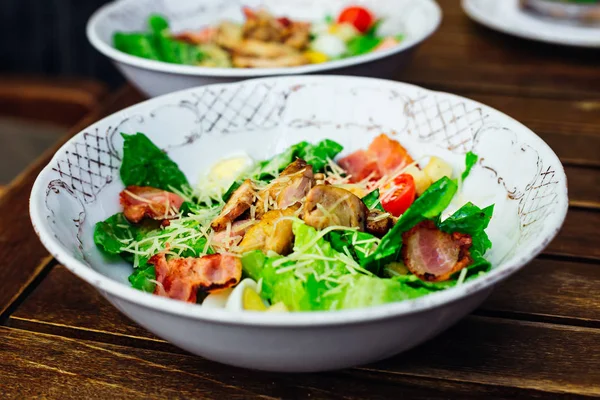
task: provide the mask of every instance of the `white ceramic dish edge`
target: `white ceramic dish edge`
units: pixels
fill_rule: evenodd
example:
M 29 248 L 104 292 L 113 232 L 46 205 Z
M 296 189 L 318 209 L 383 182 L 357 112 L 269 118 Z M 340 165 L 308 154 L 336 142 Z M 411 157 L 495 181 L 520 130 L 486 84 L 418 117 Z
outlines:
M 547 18 L 530 15 L 521 10 L 513 10 L 517 15 L 518 19 L 513 18 L 509 21 L 505 20 L 508 16 L 488 15 L 476 4 L 482 0 L 462 0 L 462 8 L 471 19 L 484 26 L 509 35 L 550 44 L 568 46 L 588 48 L 600 48 L 600 27 L 584 27 L 569 25 L 561 21 L 553 22 Z M 504 0 L 500 2 L 496 0 L 483 0 L 495 7 L 518 7 L 516 0 Z M 564 36 L 560 37 L 561 32 L 564 32 Z

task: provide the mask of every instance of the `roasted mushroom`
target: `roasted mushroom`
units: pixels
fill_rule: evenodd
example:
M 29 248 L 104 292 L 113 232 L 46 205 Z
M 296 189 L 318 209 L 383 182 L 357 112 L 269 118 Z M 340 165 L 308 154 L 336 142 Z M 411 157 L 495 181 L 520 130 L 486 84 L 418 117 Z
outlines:
M 310 190 L 306 197 L 303 212 L 303 218 L 306 224 L 318 229 L 323 229 L 329 226 L 338 226 L 357 227 L 360 231 L 364 231 L 367 219 L 368 210 L 362 200 L 347 190 L 327 185 L 317 185 Z

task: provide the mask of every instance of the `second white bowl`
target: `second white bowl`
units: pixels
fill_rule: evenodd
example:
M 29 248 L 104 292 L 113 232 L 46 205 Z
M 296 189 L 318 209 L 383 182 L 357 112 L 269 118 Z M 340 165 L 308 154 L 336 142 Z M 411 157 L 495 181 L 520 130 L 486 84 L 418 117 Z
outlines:
M 390 20 L 406 37 L 399 45 L 393 48 L 341 60 L 296 67 L 255 69 L 241 68 L 213 68 L 173 64 L 140 58 L 121 52 L 113 47 L 112 38 L 115 32 L 145 31 L 147 17 L 153 13 L 160 13 L 168 18 L 174 31 L 199 28 L 226 19 L 242 21 L 241 6 L 246 5 L 253 7 L 264 6 L 275 14 L 311 21 L 322 21 L 326 15 L 337 15 L 342 8 L 357 2 L 346 0 L 244 0 L 180 0 L 176 1 L 148 0 L 121 0 L 103 6 L 90 19 L 87 26 L 87 36 L 93 46 L 109 58 L 130 82 L 148 96 L 152 97 L 182 89 L 217 83 L 228 83 L 255 77 L 317 73 L 329 73 L 391 78 L 408 62 L 415 48 L 435 31 L 441 22 L 441 10 L 433 0 L 367 0 L 359 2 L 375 12 L 377 16 Z

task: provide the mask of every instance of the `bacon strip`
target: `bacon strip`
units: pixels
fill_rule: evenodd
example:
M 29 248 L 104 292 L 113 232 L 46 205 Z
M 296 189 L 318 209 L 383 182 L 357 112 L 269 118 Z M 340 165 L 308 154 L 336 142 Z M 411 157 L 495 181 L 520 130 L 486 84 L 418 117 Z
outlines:
M 120 202 L 124 209 L 123 213 L 127 220 L 133 223 L 137 223 L 146 217 L 158 220 L 166 220 L 176 217 L 184 200 L 178 195 L 164 190 L 151 187 L 133 186 L 129 186 L 120 193 Z
M 161 296 L 192 303 L 196 302 L 198 289 L 209 292 L 234 286 L 240 281 L 242 270 L 242 264 L 239 258 L 228 255 L 217 254 L 207 255 L 200 258 L 171 258 L 168 262 L 164 253 L 158 253 L 147 262 L 155 266 L 157 284 L 154 293 Z
M 468 266 L 472 261 L 469 250 L 473 241 L 470 235 L 458 233 L 449 234 L 441 231 L 430 221 L 423 221 L 402 235 L 403 242 L 402 253 L 404 263 L 409 270 L 423 280 L 434 282 L 448 280 L 452 274 Z
M 374 139 L 367 150 L 359 150 L 339 160 L 339 165 L 347 171 L 351 176 L 350 182 L 358 182 L 368 177 L 372 180 L 375 181 L 387 174 L 400 170 L 414 161 L 407 151 L 398 141 L 390 139 L 387 135 L 381 134 Z

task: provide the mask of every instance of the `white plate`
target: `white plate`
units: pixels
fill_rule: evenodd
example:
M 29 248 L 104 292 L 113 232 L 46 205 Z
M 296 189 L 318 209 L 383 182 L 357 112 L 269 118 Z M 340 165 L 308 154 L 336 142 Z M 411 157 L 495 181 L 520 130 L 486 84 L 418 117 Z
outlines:
M 60 149 L 36 179 L 30 199 L 30 210 L 34 227 L 45 247 L 69 270 L 92 285 L 123 313 L 155 334 L 192 353 L 237 366 L 276 371 L 316 371 L 346 367 L 382 359 L 407 350 L 443 331 L 481 303 L 496 284 L 515 272 L 541 252 L 562 226 L 568 206 L 566 179 L 560 160 L 538 136 L 516 121 L 485 105 L 451 94 L 434 92 L 408 84 L 368 78 L 308 76 L 269 78 L 190 89 L 155 98 L 113 114 L 78 133 Z M 459 286 L 412 300 L 363 309 L 323 312 L 272 313 L 234 312 L 207 308 L 145 293 L 130 287 L 127 277 L 133 270 L 130 264 L 105 260 L 93 243 L 94 224 L 119 211 L 118 194 L 124 188 L 119 178 L 123 140 L 118 132 L 144 132 L 175 160 L 192 183 L 216 160 L 244 150 L 255 159 L 267 158 L 302 140 L 313 142 L 329 137 L 345 146 L 343 155 L 368 145 L 375 136 L 385 131 L 404 144 L 415 158 L 435 154 L 452 163 L 457 171 L 464 167 L 464 154 L 471 149 L 482 157 L 463 186 L 459 199 L 483 206 L 495 203 L 495 211 L 488 230 L 494 248 L 485 256 L 495 265 L 488 274 Z
M 520 8 L 518 0 L 463 0 L 462 5 L 465 12 L 474 20 L 492 29 L 508 34 L 528 39 L 550 43 L 570 46 L 600 48 L 600 27 L 587 27 L 554 20 L 526 12 Z

